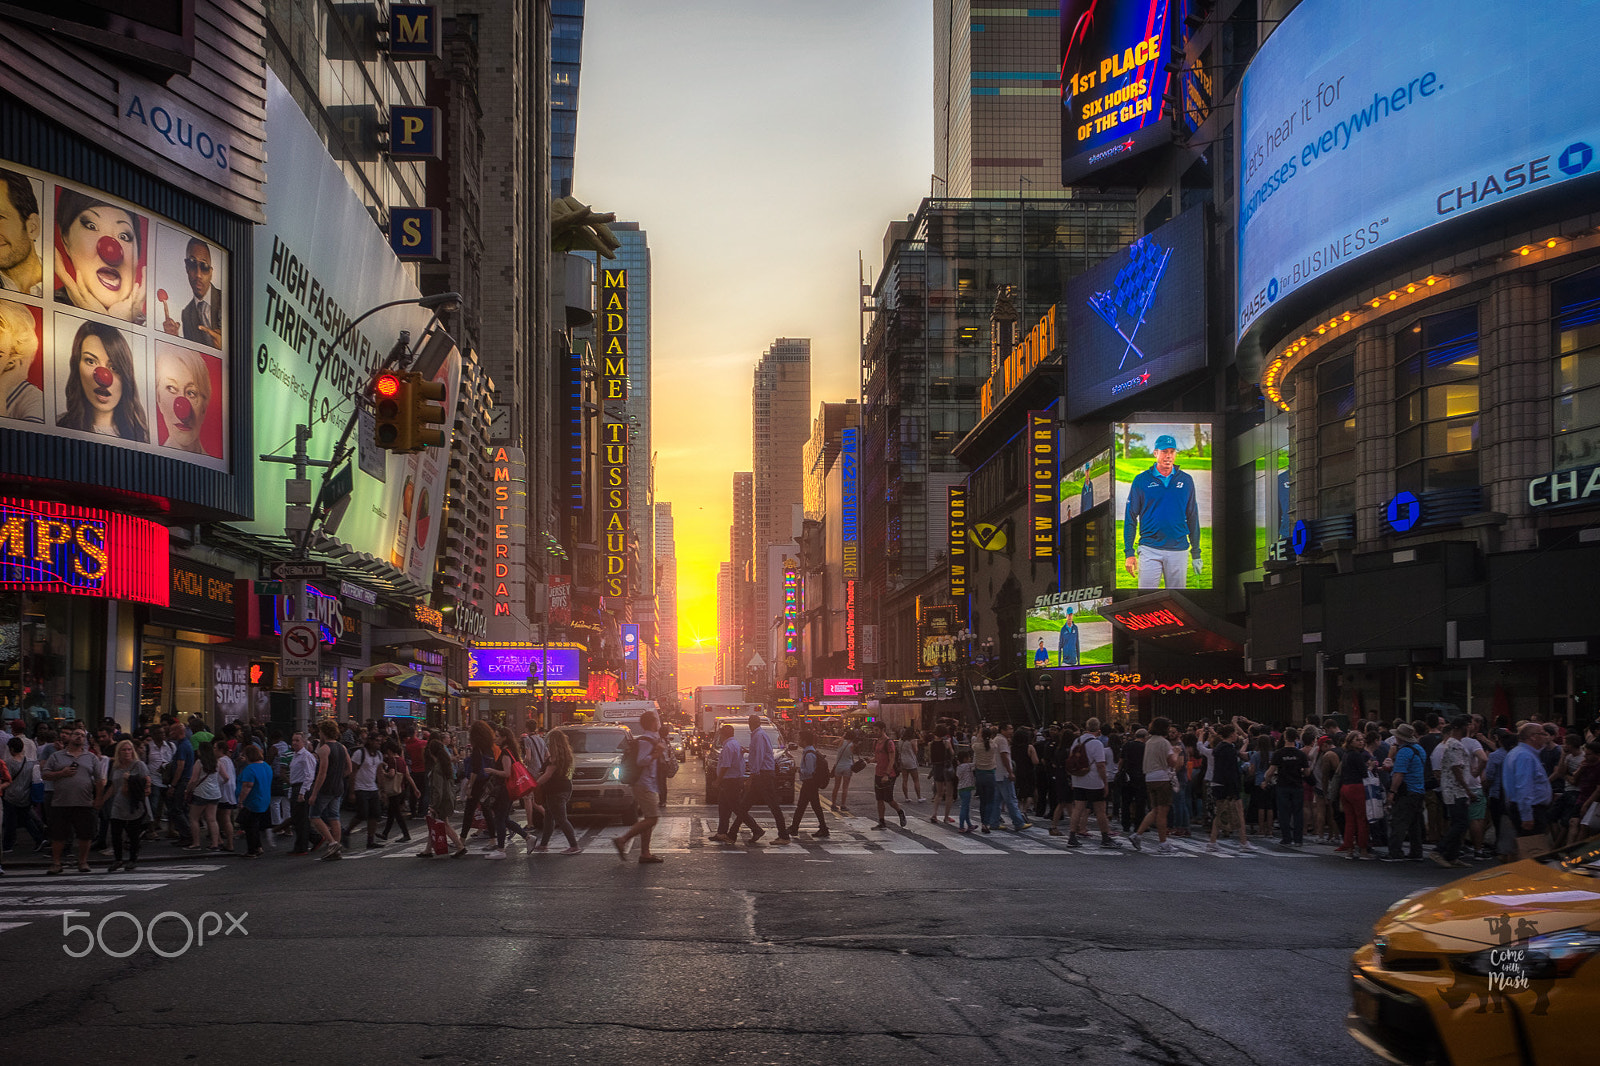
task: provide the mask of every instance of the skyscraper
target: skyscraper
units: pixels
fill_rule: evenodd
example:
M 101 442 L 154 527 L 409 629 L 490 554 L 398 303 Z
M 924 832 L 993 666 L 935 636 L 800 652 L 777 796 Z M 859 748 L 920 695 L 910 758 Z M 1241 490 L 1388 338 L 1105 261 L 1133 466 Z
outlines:
M 935 0 L 934 23 L 935 45 L 934 111 L 936 192 L 952 197 L 1063 199 L 1073 194 L 1060 183 L 1059 16 L 1056 7 L 974 7 L 970 0 Z
M 677 575 L 675 551 L 674 521 L 671 502 L 654 504 L 654 532 L 658 623 L 657 630 L 658 639 L 657 650 L 650 664 L 650 690 L 653 696 L 663 702 L 674 701 L 678 688 L 678 660 Z
M 714 684 L 733 683 L 732 679 L 738 676 L 733 667 L 737 649 L 734 618 L 735 612 L 735 594 L 734 563 L 724 561 L 719 567 L 717 582 L 717 653 L 714 677 Z
M 793 547 L 797 532 L 795 512 L 804 501 L 803 451 L 811 435 L 810 386 L 810 340 L 803 338 L 777 338 L 755 367 L 752 395 L 752 448 L 753 464 L 752 521 L 754 561 L 754 620 L 756 645 L 770 666 L 775 657 L 771 652 L 774 615 L 781 600 L 781 566 L 774 575 L 770 560 L 773 548 Z M 783 676 L 778 670 L 768 676 Z
M 753 582 L 756 574 L 752 523 L 753 476 L 752 472 L 735 472 L 732 481 L 732 507 L 733 519 L 730 531 L 732 626 L 732 644 L 729 662 L 730 672 L 727 683 L 744 683 L 759 632 L 754 625 Z
M 552 196 L 561 198 L 572 194 L 573 188 L 580 69 L 586 0 L 551 0 L 551 168 Z

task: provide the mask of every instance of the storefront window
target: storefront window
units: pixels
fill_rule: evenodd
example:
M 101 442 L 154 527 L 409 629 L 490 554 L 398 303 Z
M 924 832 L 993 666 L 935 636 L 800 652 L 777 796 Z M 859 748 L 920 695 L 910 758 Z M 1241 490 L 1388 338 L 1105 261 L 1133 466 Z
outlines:
M 1552 310 L 1554 322 L 1554 348 L 1552 420 L 1553 440 L 1553 465 L 1557 469 L 1600 462 L 1600 268 L 1594 268 L 1552 284 Z
M 1395 397 L 1397 489 L 1416 492 L 1475 487 L 1478 483 L 1479 395 L 1478 309 L 1474 306 L 1421 319 L 1396 337 Z
M 0 594 L 0 695 L 30 719 L 77 718 L 95 722 L 100 718 L 104 697 L 105 603 L 77 596 L 7 592 Z

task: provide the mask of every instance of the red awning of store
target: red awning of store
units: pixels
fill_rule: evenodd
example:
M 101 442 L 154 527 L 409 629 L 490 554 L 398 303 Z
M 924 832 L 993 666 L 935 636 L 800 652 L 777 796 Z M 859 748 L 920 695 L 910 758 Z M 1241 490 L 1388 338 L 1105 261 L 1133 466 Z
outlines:
M 1117 603 L 1109 613 L 1113 623 L 1137 639 L 1155 644 L 1171 651 L 1188 654 L 1242 654 L 1246 635 L 1243 629 L 1207 613 L 1176 591 L 1162 590 Z

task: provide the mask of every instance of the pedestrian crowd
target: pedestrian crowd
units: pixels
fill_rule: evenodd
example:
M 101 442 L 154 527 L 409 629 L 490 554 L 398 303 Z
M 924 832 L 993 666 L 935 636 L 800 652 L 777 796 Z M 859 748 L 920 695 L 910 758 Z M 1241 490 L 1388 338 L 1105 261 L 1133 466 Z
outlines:
M 283 841 L 288 855 L 337 860 L 363 836 L 366 849 L 383 848 L 392 837 L 411 842 L 415 823 L 427 842 L 417 854 L 466 856 L 472 833 L 481 835 L 484 858 L 503 859 L 509 834 L 526 841 L 530 855 L 545 853 L 556 830 L 566 839 L 566 855 L 582 851 L 566 810 L 574 767 L 573 750 L 564 733 L 534 728 L 517 739 L 507 728 L 476 720 L 463 734 L 386 720 L 365 723 L 321 721 L 308 734 L 250 722 L 231 722 L 214 734 L 196 717 L 183 722 L 171 715 L 127 736 L 112 723 L 92 730 L 77 720 L 37 725 L 31 736 L 23 720 L 0 723 L 0 795 L 3 799 L 3 854 L 11 852 L 24 832 L 51 861 L 46 873 L 91 872 L 91 855 L 112 859 L 105 872 L 136 871 L 143 849 L 158 845 L 258 858 Z M 629 750 L 635 797 L 664 792 L 661 763 L 672 758 L 655 722 L 650 729 L 658 740 Z M 661 861 L 649 852 L 649 830 L 637 827 L 620 847 L 638 838 L 643 862 Z M 653 826 L 659 801 L 640 805 Z

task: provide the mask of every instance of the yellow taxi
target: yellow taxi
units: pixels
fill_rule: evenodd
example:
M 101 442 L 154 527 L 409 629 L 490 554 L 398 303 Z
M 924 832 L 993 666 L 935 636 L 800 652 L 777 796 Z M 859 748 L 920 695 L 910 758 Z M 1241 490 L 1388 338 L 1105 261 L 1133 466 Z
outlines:
M 1399 900 L 1375 925 L 1373 939 L 1352 956 L 1352 1004 L 1346 1026 L 1353 1037 L 1388 1062 L 1408 1066 L 1546 1066 L 1600 1062 L 1600 962 L 1592 961 L 1600 952 L 1600 837 L 1529 859 L 1488 869 Z

